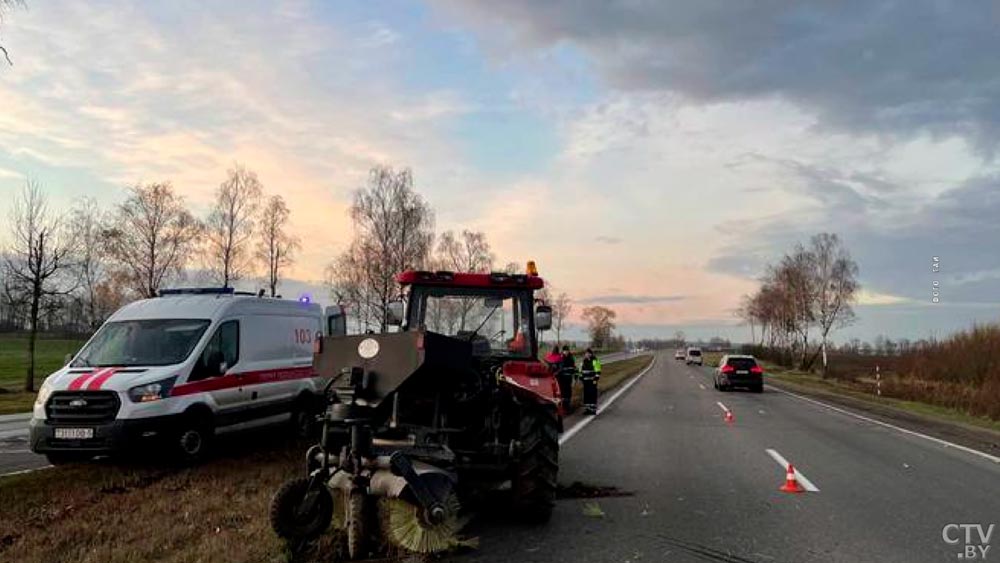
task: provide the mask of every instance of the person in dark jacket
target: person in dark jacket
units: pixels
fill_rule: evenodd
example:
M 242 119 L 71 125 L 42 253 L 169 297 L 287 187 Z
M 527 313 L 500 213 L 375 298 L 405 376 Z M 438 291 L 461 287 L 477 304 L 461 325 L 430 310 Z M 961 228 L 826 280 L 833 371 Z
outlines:
M 563 346 L 562 351 L 562 360 L 558 376 L 558 380 L 564 413 L 569 413 L 572 408 L 572 392 L 573 384 L 576 374 L 576 367 L 575 360 L 568 346 Z
M 589 347 L 585 352 L 580 368 L 580 379 L 583 384 L 583 402 L 586 414 L 597 415 L 597 405 L 598 389 L 597 387 L 601 372 L 601 365 L 599 360 Z

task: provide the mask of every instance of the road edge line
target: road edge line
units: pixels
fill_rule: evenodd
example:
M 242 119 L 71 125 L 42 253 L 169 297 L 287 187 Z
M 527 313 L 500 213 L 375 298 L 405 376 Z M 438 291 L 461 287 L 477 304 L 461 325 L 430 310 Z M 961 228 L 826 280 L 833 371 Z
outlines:
M 979 450 L 958 444 L 939 438 L 908 429 L 872 418 L 795 393 L 770 385 L 766 386 L 771 389 L 820 406 L 833 411 L 861 420 L 879 425 L 906 434 L 925 439 L 948 448 L 952 448 L 978 456 L 994 463 L 1000 464 L 1000 458 Z
M 614 403 L 618 398 L 637 382 L 657 364 L 657 357 L 655 354 L 649 366 L 648 366 L 614 392 L 607 400 L 602 402 L 601 406 L 599 407 L 596 415 L 586 416 L 579 421 L 572 427 L 564 432 L 559 439 L 559 444 L 562 445 L 568 441 L 587 425 L 589 424 Z

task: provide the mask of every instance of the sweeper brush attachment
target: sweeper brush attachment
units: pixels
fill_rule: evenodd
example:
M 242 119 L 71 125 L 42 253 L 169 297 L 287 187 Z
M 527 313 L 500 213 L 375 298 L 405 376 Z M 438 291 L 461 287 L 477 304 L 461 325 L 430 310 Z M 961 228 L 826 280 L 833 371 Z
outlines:
M 426 521 L 420 508 L 400 498 L 381 498 L 379 504 L 382 528 L 386 538 L 393 546 L 409 552 L 424 554 L 438 553 L 461 547 L 475 547 L 478 542 L 474 539 L 464 539 L 459 536 L 459 532 L 466 522 L 458 516 L 460 507 L 457 498 L 451 493 L 443 503 L 447 514 L 441 521 L 435 524 Z

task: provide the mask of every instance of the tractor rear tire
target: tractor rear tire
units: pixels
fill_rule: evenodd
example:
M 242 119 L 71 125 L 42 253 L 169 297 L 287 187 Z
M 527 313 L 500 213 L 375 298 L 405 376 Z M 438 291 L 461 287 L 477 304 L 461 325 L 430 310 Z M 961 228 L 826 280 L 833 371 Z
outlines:
M 285 482 L 273 496 L 269 513 L 271 525 L 277 536 L 294 541 L 309 541 L 321 535 L 331 524 L 333 513 L 333 498 L 326 486 L 322 484 L 315 492 L 316 496 L 312 508 L 305 514 L 300 514 L 300 507 L 308 494 L 310 480 L 306 478 L 298 478 Z
M 517 516 L 534 523 L 542 523 L 550 518 L 555 502 L 557 487 L 559 448 L 559 421 L 556 409 L 539 406 L 527 407 L 522 413 L 520 421 L 520 439 L 521 451 L 514 465 L 514 473 L 512 484 L 514 506 Z

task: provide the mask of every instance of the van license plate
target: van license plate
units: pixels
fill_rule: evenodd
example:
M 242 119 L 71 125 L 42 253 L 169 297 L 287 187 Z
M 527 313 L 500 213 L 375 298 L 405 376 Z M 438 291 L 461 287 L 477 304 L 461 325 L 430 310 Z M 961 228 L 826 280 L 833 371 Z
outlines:
M 92 439 L 94 436 L 94 428 L 56 428 L 53 436 L 57 439 L 77 440 L 84 439 Z

